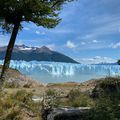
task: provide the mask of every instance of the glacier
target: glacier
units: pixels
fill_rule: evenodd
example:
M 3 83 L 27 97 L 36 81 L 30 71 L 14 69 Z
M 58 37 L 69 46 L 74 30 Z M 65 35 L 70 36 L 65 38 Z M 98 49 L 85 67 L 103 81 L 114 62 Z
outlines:
M 67 63 L 49 62 L 29 61 L 31 62 L 11 60 L 10 68 L 11 67 L 17 69 L 24 74 L 27 75 L 32 78 L 40 81 L 44 83 L 49 83 L 66 82 L 70 81 L 75 82 L 83 82 L 90 79 L 94 79 L 109 76 L 118 76 L 120 73 L 120 66 L 118 65 L 112 65 L 108 64 L 103 65 L 85 64 L 79 64 Z M 0 60 L 0 64 L 3 64 L 3 62 L 4 61 Z

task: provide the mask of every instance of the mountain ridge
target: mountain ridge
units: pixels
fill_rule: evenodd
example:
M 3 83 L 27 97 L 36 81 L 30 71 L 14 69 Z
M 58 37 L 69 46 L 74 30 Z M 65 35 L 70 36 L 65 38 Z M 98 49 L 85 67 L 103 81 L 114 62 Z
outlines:
M 56 51 L 54 51 L 45 46 L 39 47 L 29 47 L 23 44 L 24 45 L 15 45 L 13 51 L 12 56 L 12 60 L 19 60 L 32 61 L 34 60 L 39 61 L 43 61 L 58 62 L 73 63 L 79 63 L 66 55 L 63 54 Z M 0 59 L 2 60 L 4 59 L 7 47 L 8 46 L 3 46 L 5 47 L 0 47 Z

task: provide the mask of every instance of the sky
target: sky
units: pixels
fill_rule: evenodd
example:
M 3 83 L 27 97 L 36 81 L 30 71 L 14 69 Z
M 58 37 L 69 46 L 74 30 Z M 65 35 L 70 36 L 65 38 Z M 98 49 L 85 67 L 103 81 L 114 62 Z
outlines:
M 20 31 L 18 36 L 17 39 L 16 44 L 24 44 L 30 46 L 46 46 L 53 50 L 63 53 L 79 61 L 84 58 L 98 58 L 103 57 L 112 61 L 112 60 L 116 60 L 120 58 L 120 0 L 78 0 L 67 4 L 63 6 L 63 9 L 60 14 L 60 18 L 62 18 L 61 22 L 57 27 L 53 29 L 48 29 L 50 30 L 40 27 L 39 27 L 32 23 L 22 23 L 24 27 L 22 31 Z M 10 35 L 4 35 L 0 34 L 0 46 L 3 46 L 8 44 L 8 42 Z

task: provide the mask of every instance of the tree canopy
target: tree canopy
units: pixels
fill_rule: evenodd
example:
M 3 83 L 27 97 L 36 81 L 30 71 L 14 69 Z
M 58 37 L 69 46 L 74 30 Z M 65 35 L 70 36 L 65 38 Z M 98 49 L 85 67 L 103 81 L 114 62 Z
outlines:
M 1 74 L 1 80 L 4 76 L 5 72 L 7 69 L 9 67 L 12 54 L 13 49 L 16 39 L 18 32 L 19 29 L 22 28 L 22 22 L 32 22 L 36 24 L 38 26 L 42 26 L 46 28 L 53 28 L 59 23 L 61 19 L 59 17 L 59 13 L 62 8 L 63 4 L 73 1 L 74 0 L 0 0 L 0 27 L 2 28 L 3 32 L 10 32 L 12 33 L 11 36 L 7 49 L 5 57 L 4 63 Z
M 38 26 L 42 26 L 46 28 L 54 28 L 60 21 L 61 20 L 58 15 L 59 15 L 59 11 L 61 10 L 63 4 L 69 2 L 74 1 L 72 0 L 0 0 L 0 26 L 4 31 L 11 32 L 13 27 L 14 27 L 14 24 L 19 21 L 21 22 L 25 21 L 26 22 L 32 22 L 36 24 Z M 20 26 L 22 27 L 21 23 Z

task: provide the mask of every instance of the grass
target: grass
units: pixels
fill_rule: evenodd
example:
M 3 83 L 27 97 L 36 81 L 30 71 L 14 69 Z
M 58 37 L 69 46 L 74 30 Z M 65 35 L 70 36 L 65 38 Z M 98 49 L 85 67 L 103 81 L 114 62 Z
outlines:
M 92 98 L 90 98 L 90 96 L 85 93 L 82 93 L 79 89 L 75 89 L 68 91 L 70 92 L 66 94 L 67 95 L 62 97 L 62 94 L 64 94 L 64 93 L 61 93 L 57 91 L 49 89 L 49 90 L 46 91 L 46 94 L 47 96 L 51 96 L 51 102 L 54 103 L 55 106 L 52 107 L 57 107 L 61 106 L 65 107 L 63 106 L 72 107 L 90 107 L 94 106 L 94 102 Z
M 81 92 L 80 89 L 74 89 L 70 91 L 67 95 L 67 98 L 60 98 L 55 101 L 57 101 L 57 105 L 60 106 L 78 107 L 91 107 L 91 110 L 84 116 L 83 120 L 120 120 L 120 77 L 112 78 L 114 77 L 106 77 L 106 78 L 99 80 L 99 81 L 96 85 L 92 91 L 92 94 L 86 94 L 86 92 Z M 50 91 L 50 93 L 54 94 L 55 93 Z
M 32 93 L 28 92 L 25 91 L 25 90 L 21 90 L 15 93 L 10 94 L 3 92 L 0 93 L 0 120 L 24 120 L 26 116 L 27 117 L 30 119 L 31 117 L 31 120 L 35 120 L 39 117 L 40 119 L 40 108 L 37 106 L 40 106 L 39 103 L 34 103 L 32 100 Z
M 91 120 L 89 119 L 96 120 L 119 120 L 120 108 L 118 107 L 120 103 L 120 77 L 113 78 L 111 77 L 107 77 L 107 78 L 99 80 L 99 82 L 93 81 L 88 81 L 86 85 L 86 83 L 79 84 L 70 82 L 71 83 L 66 83 L 62 84 L 58 83 L 59 84 L 49 84 L 48 86 L 44 86 L 33 88 L 29 88 L 29 86 L 24 86 L 27 88 L 18 88 L 16 84 L 12 84 L 4 83 L 4 91 L 0 91 L 0 120 L 25 120 L 29 118 L 31 120 L 41 120 L 41 111 L 42 107 L 41 103 L 34 103 L 32 100 L 32 96 L 35 96 L 42 97 L 44 93 L 46 96 L 50 96 L 50 100 L 48 104 L 48 105 L 52 105 L 52 107 L 63 107 L 67 106 L 72 107 L 91 107 L 91 111 L 85 120 Z M 12 74 L 15 70 L 15 75 L 19 75 L 19 71 L 12 69 L 11 69 L 8 76 Z
M 68 100 L 69 105 L 73 107 L 90 107 L 94 106 L 94 102 L 93 99 L 90 98 L 90 96 L 84 93 L 83 93 L 80 91 L 76 89 L 77 90 L 71 90 L 68 95 L 69 99 Z

